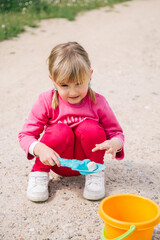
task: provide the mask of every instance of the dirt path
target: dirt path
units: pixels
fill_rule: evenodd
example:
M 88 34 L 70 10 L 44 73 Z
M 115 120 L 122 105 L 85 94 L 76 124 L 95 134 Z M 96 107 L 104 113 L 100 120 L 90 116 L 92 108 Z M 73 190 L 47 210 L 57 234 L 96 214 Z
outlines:
M 160 0 L 136 0 L 131 2 L 116 6 L 114 10 L 110 12 L 107 8 L 92 11 L 81 15 L 73 23 L 63 19 L 54 19 L 41 22 L 41 27 L 37 29 L 30 29 L 18 38 L 0 43 L 0 77 L 1 81 L 0 100 L 1 104 L 0 109 L 1 114 L 0 121 L 1 148 L 0 155 L 1 180 L 0 217 L 0 239 L 11 240 L 23 238 L 27 240 L 40 240 L 45 239 L 56 240 L 100 240 L 100 234 L 103 224 L 98 214 L 98 207 L 100 202 L 91 202 L 83 199 L 82 195 L 84 182 L 84 177 L 72 178 L 61 178 L 51 173 L 51 180 L 49 185 L 50 195 L 48 202 L 41 204 L 32 203 L 26 199 L 26 191 L 28 175 L 33 161 L 27 161 L 24 153 L 19 147 L 17 135 L 27 117 L 31 107 L 41 92 L 52 88 L 48 75 L 46 60 L 52 47 L 61 42 L 77 41 L 85 47 L 89 54 L 94 72 L 92 83 L 93 89 L 105 95 L 117 116 L 124 130 L 126 138 L 126 158 L 122 161 L 112 161 L 109 157 L 105 157 L 106 171 L 106 195 L 110 195 L 124 192 L 145 195 L 160 205 L 160 120 L 160 79 Z M 155 227 L 154 240 L 160 239 L 160 225 Z

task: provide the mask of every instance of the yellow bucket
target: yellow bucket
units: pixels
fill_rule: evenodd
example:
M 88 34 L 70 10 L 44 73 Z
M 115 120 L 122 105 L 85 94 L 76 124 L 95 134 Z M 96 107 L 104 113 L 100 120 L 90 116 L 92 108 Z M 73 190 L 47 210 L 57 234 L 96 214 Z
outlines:
M 106 198 L 102 200 L 99 206 L 99 214 L 101 218 L 105 224 L 101 234 L 101 240 L 123 240 L 121 239 L 130 240 L 151 240 L 153 232 L 154 227 L 160 222 L 160 209 L 158 205 L 153 201 L 148 198 L 139 195 L 129 194 L 119 194 L 117 195 L 113 195 Z

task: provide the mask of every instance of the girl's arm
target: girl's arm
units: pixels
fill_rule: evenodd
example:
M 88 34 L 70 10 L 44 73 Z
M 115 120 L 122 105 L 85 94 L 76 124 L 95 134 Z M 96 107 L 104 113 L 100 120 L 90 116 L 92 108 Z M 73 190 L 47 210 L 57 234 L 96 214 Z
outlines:
M 42 93 L 32 108 L 32 109 L 29 115 L 28 119 L 24 125 L 22 130 L 19 134 L 18 136 L 20 145 L 25 152 L 26 152 L 28 160 L 29 159 L 33 159 L 35 157 L 29 153 L 29 148 L 31 144 L 39 139 L 40 135 L 43 131 L 44 130 L 44 126 L 47 124 L 48 120 L 50 114 L 48 105 L 44 93 Z
M 103 99 L 104 103 L 102 104 L 103 108 L 102 107 L 99 113 L 100 121 L 105 131 L 107 140 L 104 142 L 100 144 L 97 144 L 93 150 L 92 149 L 93 152 L 99 150 L 105 149 L 106 151 L 106 153 L 108 153 L 112 154 L 112 158 L 117 158 L 115 159 L 120 160 L 124 158 L 124 136 L 123 131 L 116 117 L 108 103 L 104 97 Z

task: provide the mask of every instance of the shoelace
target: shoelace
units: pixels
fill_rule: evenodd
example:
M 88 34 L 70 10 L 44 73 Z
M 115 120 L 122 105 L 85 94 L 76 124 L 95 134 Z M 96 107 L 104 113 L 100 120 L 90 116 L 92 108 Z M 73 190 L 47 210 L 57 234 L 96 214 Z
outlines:
M 98 185 L 101 184 L 102 180 L 102 175 L 97 175 L 93 174 L 95 175 L 88 175 L 87 178 L 87 185 L 89 185 L 93 183 Z
M 45 176 L 40 176 L 36 177 L 31 177 L 32 181 L 35 181 L 35 184 L 42 185 L 47 185 L 48 183 L 48 178 Z

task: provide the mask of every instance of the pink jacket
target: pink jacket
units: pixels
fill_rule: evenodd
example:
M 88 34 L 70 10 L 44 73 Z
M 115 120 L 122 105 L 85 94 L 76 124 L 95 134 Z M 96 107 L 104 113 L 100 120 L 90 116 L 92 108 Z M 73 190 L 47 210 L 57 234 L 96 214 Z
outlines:
M 54 90 L 50 90 L 41 94 L 36 102 L 33 106 L 27 121 L 24 125 L 22 130 L 19 134 L 19 139 L 20 145 L 26 153 L 28 159 L 32 159 L 33 157 L 29 152 L 29 148 L 32 143 L 40 138 L 40 134 L 48 127 L 54 124 L 61 123 L 67 124 L 72 128 L 79 124 L 81 122 L 86 119 L 92 119 L 98 122 L 102 125 L 104 129 L 106 134 L 106 138 L 109 139 L 115 137 L 119 138 L 124 147 L 124 137 L 122 129 L 117 120 L 114 114 L 105 98 L 101 94 L 95 93 L 97 101 L 97 104 L 94 104 L 89 98 L 88 93 L 87 95 L 80 104 L 71 104 L 64 100 L 59 96 L 59 106 L 54 110 L 51 106 Z M 116 158 L 120 160 L 124 158 L 124 149 L 117 153 Z

